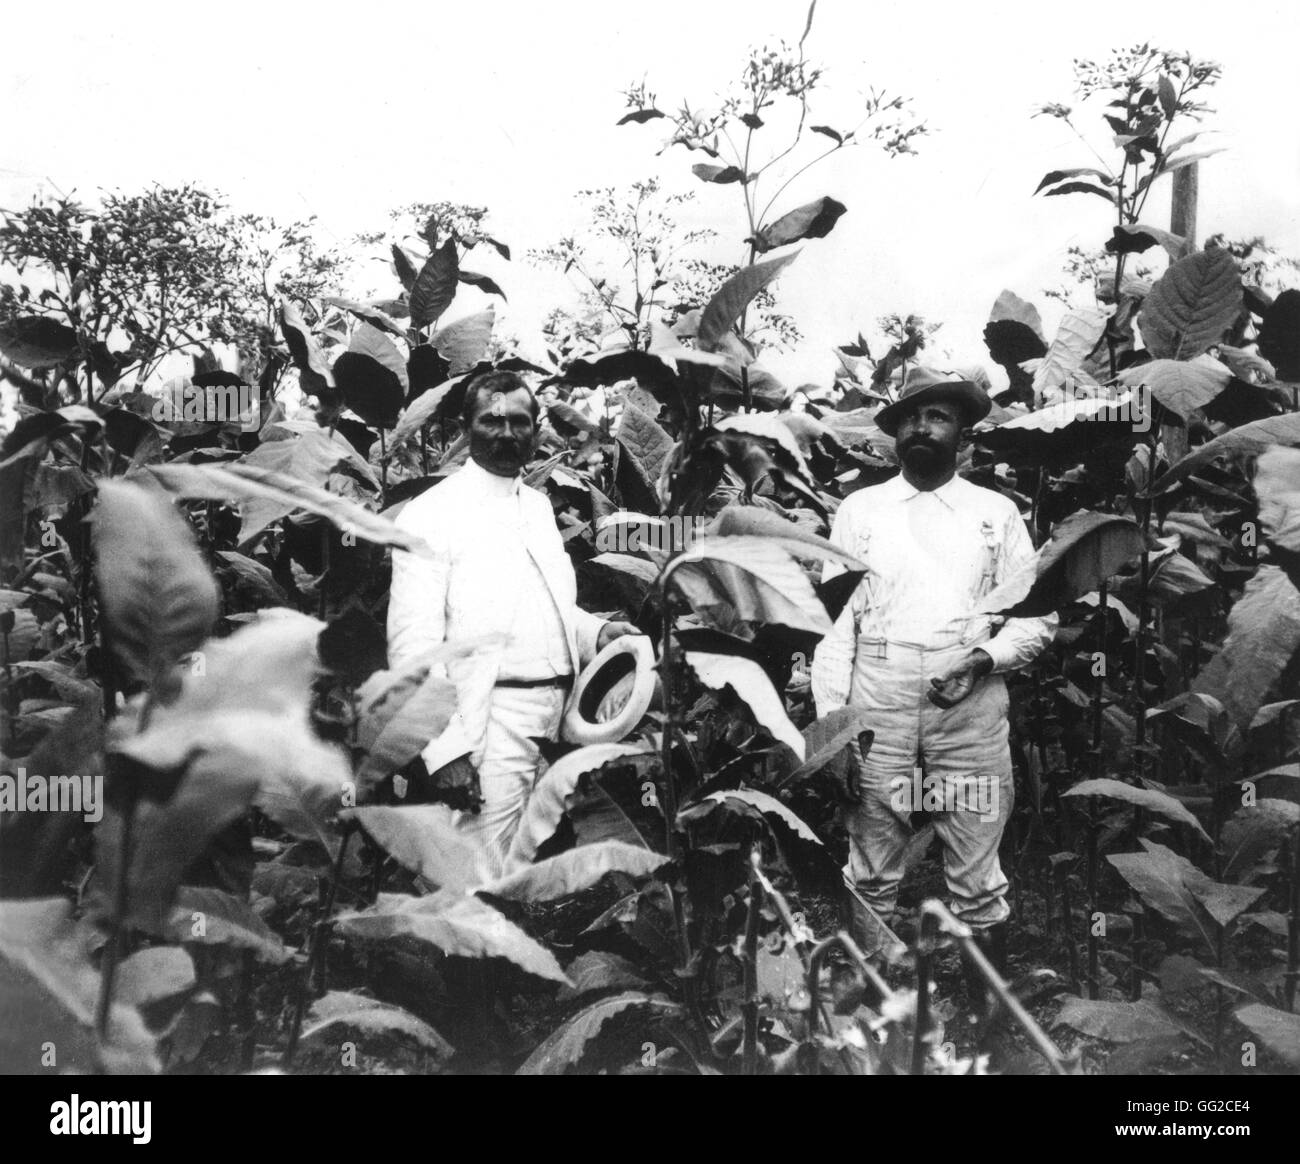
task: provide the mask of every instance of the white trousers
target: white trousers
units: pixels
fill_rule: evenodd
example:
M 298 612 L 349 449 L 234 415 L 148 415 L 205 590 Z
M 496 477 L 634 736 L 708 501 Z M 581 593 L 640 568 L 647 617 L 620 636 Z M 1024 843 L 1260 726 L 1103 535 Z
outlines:
M 1010 912 L 1005 900 L 1008 885 L 997 852 L 1012 808 L 1014 791 L 1008 737 L 1008 695 L 1001 675 L 981 678 L 968 698 L 944 711 L 927 699 L 931 679 L 942 674 L 977 643 L 932 650 L 893 642 L 870 644 L 865 640 L 858 642 L 850 704 L 874 712 L 868 724 L 876 736 L 861 768 L 861 802 L 845 815 L 850 844 L 846 874 L 869 905 L 886 920 L 894 913 L 910 831 L 911 812 L 928 812 L 942 844 L 949 907 L 957 917 L 977 929 L 1003 922 Z
M 487 851 L 492 876 L 504 875 L 506 856 L 538 776 L 541 754 L 535 739 L 557 739 L 567 693 L 559 686 L 528 688 L 493 688 L 483 759 L 479 769 L 480 785 L 483 802 L 478 813 L 458 812 L 456 825 L 462 833 L 476 837 Z

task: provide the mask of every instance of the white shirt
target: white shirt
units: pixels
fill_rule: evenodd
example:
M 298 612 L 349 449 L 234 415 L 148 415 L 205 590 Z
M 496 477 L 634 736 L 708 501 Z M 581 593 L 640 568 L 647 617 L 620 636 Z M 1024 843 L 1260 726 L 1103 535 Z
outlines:
M 485 595 L 499 615 L 495 628 L 509 634 L 501 657 L 499 679 L 551 678 L 573 673 L 565 631 L 556 602 L 533 556 L 529 553 L 525 536 L 527 520 L 522 504 L 520 476 L 505 477 L 489 473 L 471 460 L 461 471 L 479 478 L 477 484 L 483 500 L 479 537 L 497 540 L 504 551 L 499 591 L 493 596 Z
M 1035 554 L 1025 524 L 1012 500 L 956 476 L 935 491 L 918 491 L 900 474 L 889 481 L 851 494 L 841 505 L 832 524 L 831 541 L 868 565 L 868 574 L 817 649 L 810 678 L 819 716 L 847 703 L 856 651 L 880 640 L 934 649 L 964 645 L 979 646 L 992 657 L 994 673 L 1024 667 L 1052 641 L 1057 617 L 1011 619 L 991 638 L 992 617 L 971 613 L 980 599 Z M 841 566 L 827 563 L 824 579 L 844 572 Z
M 458 709 L 447 729 L 423 752 L 430 771 L 461 754 L 481 762 L 494 686 L 499 678 L 535 679 L 576 673 L 595 653 L 602 620 L 577 608 L 574 570 L 559 534 L 549 499 L 517 478 L 498 477 L 470 461 L 447 479 L 406 504 L 396 520 L 397 525 L 425 540 L 431 553 L 426 557 L 395 550 L 388 616 L 389 666 L 399 668 L 442 644 L 504 634 L 506 641 L 436 666 L 433 673 L 446 675 L 457 687 Z

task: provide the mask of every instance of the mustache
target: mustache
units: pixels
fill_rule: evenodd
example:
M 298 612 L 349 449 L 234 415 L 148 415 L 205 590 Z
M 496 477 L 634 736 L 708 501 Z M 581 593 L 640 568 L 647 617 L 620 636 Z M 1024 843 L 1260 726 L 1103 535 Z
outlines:
M 939 451 L 939 445 L 924 437 L 913 437 L 899 443 L 898 448 L 899 452 L 908 452 L 914 449 L 922 449 L 934 452 Z

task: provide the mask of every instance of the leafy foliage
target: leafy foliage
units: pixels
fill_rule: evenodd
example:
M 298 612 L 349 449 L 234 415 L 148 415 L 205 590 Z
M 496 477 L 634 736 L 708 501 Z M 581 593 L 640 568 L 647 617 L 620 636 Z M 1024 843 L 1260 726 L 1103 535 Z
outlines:
M 792 391 L 762 365 L 762 337 L 786 336 L 773 290 L 789 263 L 814 264 L 847 206 L 827 194 L 792 206 L 785 192 L 807 166 L 863 140 L 904 155 L 924 132 L 899 98 L 872 93 L 857 127 L 822 124 L 819 69 L 804 54 L 813 7 L 798 45 L 756 50 L 717 109 L 662 110 L 642 83 L 619 124 L 665 128 L 702 181 L 694 198 L 664 195 L 656 181 L 586 192 L 592 230 L 532 255 L 581 282 L 587 316 L 551 320 L 547 369 L 528 364 L 497 331 L 511 250 L 490 235 L 485 208 L 430 202 L 399 211 L 394 229 L 359 240 L 392 269 L 387 293 L 338 296 L 336 262 L 301 229 L 238 218 L 192 188 L 6 214 L 0 256 L 18 272 L 0 303 L 0 371 L 20 386 L 20 417 L 0 450 L 0 624 L 5 680 L 5 770 L 104 776 L 104 815 L 0 813 L 6 881 L 0 931 L 4 994 L 70 1046 L 77 1068 L 171 1070 L 208 1043 L 211 1012 L 242 1019 L 246 1046 L 273 1044 L 285 1063 L 340 1029 L 414 1046 L 439 1071 L 482 1050 L 483 1031 L 447 1027 L 464 961 L 504 961 L 556 1026 L 496 1064 L 528 1074 L 590 1069 L 758 1073 L 945 1070 L 927 981 L 864 1005 L 865 982 L 826 967 L 804 915 L 839 893 L 844 844 L 833 801 L 873 742 L 871 715 L 851 707 L 817 718 L 807 663 L 870 565 L 827 540 L 844 498 L 897 472 L 897 452 L 873 421 L 940 326 L 914 314 L 882 317 L 889 348 L 876 360 L 862 335 L 839 348 L 835 383 Z M 1050 172 L 1038 192 L 1104 199 L 1116 221 L 1078 261 L 1100 293 L 1046 336 L 1038 307 L 1008 289 L 996 296 L 983 339 L 1010 383 L 959 464 L 962 475 L 1015 501 L 1039 550 L 1030 567 L 982 599 L 984 614 L 1061 616 L 1055 645 L 1011 683 L 1017 898 L 1053 917 L 1054 934 L 1020 948 L 1055 958 L 1075 989 L 1054 1024 L 1138 1054 L 1144 1045 L 1212 1054 L 1211 1038 L 1173 1000 L 1205 990 L 1216 1038 L 1230 1019 L 1293 1065 L 1298 734 L 1290 710 L 1300 651 L 1293 300 L 1266 300 L 1239 245 L 1194 243 L 1141 221 L 1154 183 L 1208 155 L 1168 131 L 1202 112 L 1217 66 L 1143 46 L 1075 67 L 1083 97 L 1105 99 L 1119 162 Z M 494 367 L 536 375 L 544 422 L 524 483 L 546 494 L 575 569 L 582 606 L 652 631 L 660 693 L 623 742 L 547 753 L 502 872 L 444 804 L 423 803 L 423 754 L 452 721 L 456 692 L 441 668 L 487 645 L 468 641 L 390 669 L 382 629 L 393 552 L 430 553 L 392 519 L 467 459 L 459 413 L 468 377 Z M 180 388 L 259 386 L 256 423 L 158 415 L 154 370 L 179 351 L 196 357 Z M 708 257 L 713 234 L 676 221 L 724 198 L 741 209 L 732 264 Z M 30 1067 L 33 1027 L 4 1022 L 7 1060 Z M 1099 943 L 1093 927 L 1131 915 L 1143 929 L 1132 943 Z M 1131 255 L 1167 254 L 1166 271 L 1124 276 Z M 289 983 L 271 1014 L 246 1015 L 251 998 Z M 672 1052 L 644 1063 L 628 1030 Z M 238 370 L 222 369 L 211 344 L 234 348 Z M 906 859 L 926 862 L 924 832 Z

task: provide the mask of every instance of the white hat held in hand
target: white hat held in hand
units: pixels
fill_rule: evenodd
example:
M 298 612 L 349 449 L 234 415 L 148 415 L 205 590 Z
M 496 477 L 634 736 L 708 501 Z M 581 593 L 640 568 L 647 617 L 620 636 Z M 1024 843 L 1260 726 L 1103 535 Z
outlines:
M 581 746 L 619 742 L 635 728 L 650 706 L 656 691 L 657 679 L 654 654 L 650 639 L 644 635 L 624 635 L 607 644 L 584 669 L 578 679 L 561 728 L 561 739 Z

